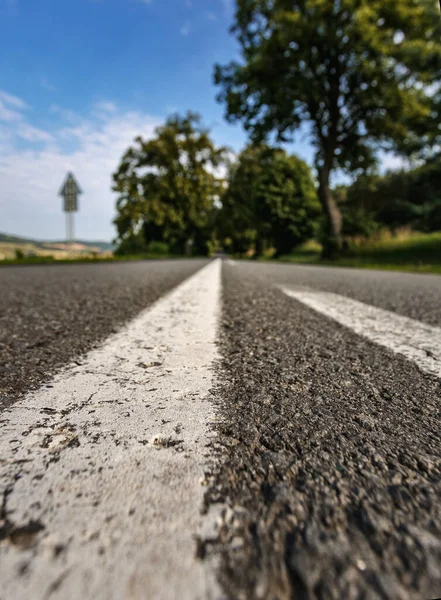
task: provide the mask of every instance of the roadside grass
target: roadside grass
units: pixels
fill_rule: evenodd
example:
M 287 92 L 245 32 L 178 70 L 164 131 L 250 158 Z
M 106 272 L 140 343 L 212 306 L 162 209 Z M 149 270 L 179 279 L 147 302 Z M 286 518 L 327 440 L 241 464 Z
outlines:
M 327 265 L 349 267 L 403 271 L 441 274 L 441 232 L 428 234 L 407 232 L 403 232 L 395 236 L 387 232 L 367 240 L 353 240 L 345 256 L 333 261 L 322 260 L 320 256 L 321 246 L 315 241 L 309 242 L 300 247 L 291 255 L 279 257 L 279 262 L 287 262 L 299 264 Z M 275 260 L 268 257 L 263 260 Z
M 52 256 L 31 256 L 18 259 L 6 259 L 0 260 L 0 266 L 34 265 L 38 265 L 53 264 L 57 265 L 62 264 L 77 264 L 127 262 L 149 260 L 159 260 L 185 258 L 181 256 L 171 255 L 145 254 L 140 255 L 122 256 L 107 256 L 103 257 L 95 256 L 88 256 L 67 258 L 57 259 Z
M 275 259 L 269 254 L 260 260 L 299 264 L 349 267 L 388 270 L 441 274 L 441 232 L 426 234 L 403 230 L 395 235 L 384 231 L 372 238 L 366 240 L 361 238 L 352 240 L 345 256 L 333 261 L 326 261 L 321 259 L 321 247 L 319 243 L 312 240 L 301 246 L 292 254 Z M 44 264 L 82 264 L 155 260 L 177 259 L 185 257 L 171 254 L 146 253 L 141 255 L 121 256 L 110 255 L 102 256 L 97 255 L 75 256 L 61 258 L 50 255 L 25 256 L 22 258 L 7 258 L 0 261 L 0 266 Z
M 43 262 L 48 262 L 54 260 L 69 260 L 88 257 L 98 257 L 102 258 L 113 255 L 111 251 L 100 251 L 98 247 L 88 247 L 84 244 L 76 243 L 72 246 L 66 244 L 54 242 L 43 242 L 39 243 L 30 241 L 31 242 L 4 241 L 7 236 L 0 233 L 0 265 L 5 261 L 17 261 L 30 260 L 31 263 L 43 259 Z

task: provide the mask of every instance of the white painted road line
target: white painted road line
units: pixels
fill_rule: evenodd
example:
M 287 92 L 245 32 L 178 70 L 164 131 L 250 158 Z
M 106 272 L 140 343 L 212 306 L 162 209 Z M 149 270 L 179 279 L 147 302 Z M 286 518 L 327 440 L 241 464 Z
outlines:
M 214 412 L 209 396 L 213 381 L 212 365 L 217 356 L 216 341 L 220 311 L 221 261 L 217 259 L 148 309 L 98 349 L 90 352 L 80 366 L 73 366 L 54 378 L 52 384 L 32 394 L 0 415 L 0 483 L 4 501 L 0 525 L 6 538 L 0 544 L 0 600 L 89 600 L 158 600 L 214 598 L 219 594 L 212 571 L 195 557 L 194 534 L 206 523 L 200 514 L 204 490 L 203 481 L 210 430 Z
M 364 337 L 395 352 L 404 356 L 418 365 L 420 369 L 441 378 L 441 328 L 435 327 L 340 295 L 324 292 L 294 290 L 287 288 L 281 288 L 285 294 L 295 299 Z

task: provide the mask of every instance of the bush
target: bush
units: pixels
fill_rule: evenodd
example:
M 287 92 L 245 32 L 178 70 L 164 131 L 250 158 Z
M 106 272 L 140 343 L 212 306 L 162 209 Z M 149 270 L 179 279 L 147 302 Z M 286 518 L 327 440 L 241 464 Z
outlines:
M 404 226 L 429 233 L 439 231 L 441 226 L 441 156 L 439 156 L 412 170 L 405 170 L 390 172 L 385 175 L 365 175 L 361 176 L 345 189 L 336 189 L 340 196 L 339 201 L 342 210 L 344 223 L 344 233 L 349 236 L 357 235 L 370 236 L 375 230 L 375 223 L 380 227 L 386 227 L 393 231 Z
M 141 232 L 137 234 L 130 233 L 126 238 L 122 239 L 119 245 L 115 251 L 115 256 L 126 256 L 142 254 L 147 252 L 147 246 L 143 236 Z
M 153 241 L 148 244 L 147 249 L 147 253 L 152 254 L 162 255 L 166 255 L 169 254 L 169 245 L 164 242 L 157 241 Z
M 222 206 L 217 219 L 217 236 L 233 255 L 246 255 L 251 252 L 255 258 L 260 256 L 269 248 L 274 248 L 276 256 L 289 253 L 297 246 L 311 238 L 315 234 L 320 208 L 311 170 L 307 164 L 296 156 L 289 156 L 283 149 L 262 145 L 249 145 L 240 155 L 230 170 L 228 177 L 229 186 L 221 200 Z
M 360 207 L 354 207 L 350 209 L 342 212 L 343 218 L 343 236 L 352 238 L 360 236 L 362 237 L 369 238 L 378 231 L 379 225 L 375 220 L 373 215 Z

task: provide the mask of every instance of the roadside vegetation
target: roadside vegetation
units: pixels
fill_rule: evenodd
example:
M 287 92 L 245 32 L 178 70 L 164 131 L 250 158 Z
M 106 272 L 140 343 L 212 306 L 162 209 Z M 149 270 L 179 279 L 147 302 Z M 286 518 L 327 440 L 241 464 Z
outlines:
M 55 259 L 52 257 L 25 257 L 22 259 L 6 259 L 0 260 L 0 266 L 36 265 L 40 265 L 53 264 L 57 265 L 62 264 L 92 264 L 131 261 L 156 260 L 175 259 L 182 258 L 182 256 L 168 255 L 161 255 L 149 253 L 144 254 L 137 254 L 120 256 L 115 255 L 100 257 L 86 256 L 78 258 L 69 258 Z
M 248 143 L 240 154 L 216 145 L 199 114 L 171 115 L 150 140 L 137 137 L 123 156 L 113 176 L 113 189 L 118 195 L 114 224 L 117 232 L 115 258 L 144 257 L 209 256 L 221 251 L 237 257 L 360 266 L 438 271 L 441 263 L 441 43 L 439 9 L 435 0 L 334 0 L 236 0 L 232 33 L 239 47 L 238 60 L 214 67 L 214 79 L 227 121 L 240 123 L 248 133 Z M 288 150 L 290 141 L 307 138 L 315 153 L 310 165 Z M 385 152 L 393 152 L 407 168 L 386 173 L 379 168 Z
M 439 127 L 441 102 L 439 79 L 441 69 L 441 46 L 439 8 L 434 0 L 385 0 L 379 3 L 368 0 L 295 0 L 237 0 L 235 18 L 232 30 L 240 49 L 240 59 L 215 67 L 215 81 L 220 88 L 219 99 L 225 108 L 225 116 L 229 121 L 242 123 L 254 142 L 271 139 L 284 143 L 291 141 L 298 132 L 308 138 L 315 150 L 314 163 L 318 196 L 322 207 L 321 240 L 324 259 L 339 258 L 345 249 L 342 210 L 332 190 L 332 182 L 336 175 L 343 173 L 352 178 L 376 171 L 380 150 L 390 150 L 407 157 L 425 159 L 433 155 L 439 147 L 441 132 Z
M 69 244 L 61 241 L 39 241 L 0 233 L 0 265 L 11 264 L 39 264 L 50 263 L 55 261 L 68 262 L 78 260 L 107 259 L 112 257 L 112 245 L 105 242 L 91 242 L 77 241 L 73 244 Z
M 301 0 L 286 4 L 285 0 L 236 0 L 232 33 L 238 42 L 240 59 L 214 68 L 214 78 L 227 121 L 241 123 L 249 135 L 249 143 L 240 154 L 216 147 L 199 114 L 172 115 L 151 140 L 137 139 L 124 155 L 113 177 L 114 189 L 119 195 L 115 223 L 117 230 L 117 255 L 210 255 L 220 251 L 236 257 L 315 263 L 438 271 L 441 263 L 441 144 L 441 84 L 441 52 L 439 12 L 433 0 L 398 0 L 379 2 L 368 0 Z M 289 151 L 288 143 L 299 133 L 308 138 L 315 151 L 311 166 Z M 384 151 L 394 152 L 408 168 L 386 173 L 379 172 L 379 159 Z M 337 180 L 350 182 L 345 185 L 335 185 Z
M 322 248 L 319 243 L 313 240 L 297 248 L 294 253 L 280 257 L 279 261 L 300 264 L 327 265 L 349 267 L 381 269 L 427 273 L 441 273 L 441 232 L 427 234 L 408 231 L 400 232 L 394 235 L 385 230 L 382 235 L 355 241 L 344 255 L 332 261 L 322 260 Z M 262 260 L 274 260 L 273 255 L 269 251 Z

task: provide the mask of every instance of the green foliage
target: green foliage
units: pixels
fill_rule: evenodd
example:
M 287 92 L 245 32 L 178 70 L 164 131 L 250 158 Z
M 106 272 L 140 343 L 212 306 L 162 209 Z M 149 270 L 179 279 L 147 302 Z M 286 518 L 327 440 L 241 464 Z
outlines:
M 136 234 L 134 233 L 130 233 L 122 239 L 118 247 L 114 253 L 114 255 L 118 257 L 147 256 L 167 256 L 169 253 L 169 247 L 165 242 L 154 241 L 147 243 L 145 239 L 142 230 Z
M 376 228 L 384 226 L 392 230 L 405 226 L 424 232 L 441 231 L 441 156 L 428 161 L 421 166 L 412 170 L 391 172 L 383 176 L 375 175 L 361 176 L 347 189 L 345 201 L 341 205 L 343 210 L 344 222 L 352 225 L 357 221 L 361 226 L 344 231 L 348 235 L 362 235 L 369 236 L 373 231 L 372 227 L 367 225 L 368 222 L 376 224 Z
M 341 242 L 341 216 L 329 188 L 330 176 L 335 168 L 351 173 L 363 172 L 374 165 L 378 148 L 393 149 L 410 154 L 431 148 L 440 137 L 441 98 L 438 85 L 428 87 L 439 79 L 441 68 L 441 43 L 439 10 L 437 0 L 236 0 L 234 32 L 241 48 L 242 60 L 215 69 L 215 82 L 222 88 L 218 98 L 226 105 L 226 116 L 231 121 L 242 121 L 254 139 L 262 139 L 274 132 L 279 141 L 287 141 L 302 125 L 307 124 L 316 153 L 315 160 L 319 178 L 319 195 L 325 213 L 329 249 Z
M 148 244 L 147 251 L 147 253 L 157 255 L 168 255 L 169 253 L 169 248 L 167 244 L 163 242 L 155 241 L 153 241 Z
M 422 166 L 409 173 L 409 199 L 414 206 L 415 218 L 414 227 L 425 232 L 441 231 L 441 156 L 437 156 L 429 160 Z
M 167 244 L 173 253 L 184 254 L 188 240 L 193 240 L 193 251 L 199 254 L 207 254 L 208 244 L 213 234 L 214 205 L 222 190 L 222 180 L 216 174 L 216 170 L 222 162 L 225 150 L 215 147 L 207 132 L 200 124 L 200 116 L 190 113 L 183 117 L 175 116 L 168 119 L 164 126 L 157 128 L 155 138 L 151 140 L 136 139 L 134 145 L 127 150 L 113 178 L 115 191 L 120 195 L 117 201 L 117 215 L 114 221 L 118 232 L 119 252 L 133 253 L 129 248 L 160 242 Z
M 20 260 L 24 259 L 24 254 L 22 250 L 18 248 L 16 249 L 15 250 L 15 258 L 16 260 Z
M 343 210 L 343 227 L 342 232 L 344 237 L 356 237 L 361 236 L 367 238 L 371 237 L 378 230 L 379 226 L 373 214 L 367 212 L 361 208 L 357 207 L 348 210 Z
M 114 252 L 115 256 L 128 256 L 141 255 L 147 253 L 147 244 L 142 232 L 134 233 L 133 231 L 129 231 L 127 234 L 122 237 L 120 242 L 117 248 Z
M 244 254 L 252 250 L 256 255 L 261 255 L 265 247 L 274 247 L 277 254 L 290 252 L 298 245 L 312 236 L 319 209 L 315 188 L 310 169 L 305 162 L 294 156 L 289 156 L 282 150 L 262 145 L 258 146 L 252 145 L 245 149 L 230 170 L 228 189 L 222 199 L 222 208 L 218 220 L 220 235 L 226 241 L 230 251 L 235 254 Z
M 413 233 L 405 235 L 392 236 L 386 232 L 382 235 L 377 235 L 370 239 L 350 245 L 346 256 L 331 262 L 324 263 L 320 258 L 320 248 L 307 244 L 299 248 L 291 255 L 282 257 L 282 261 L 304 264 L 331 264 L 335 266 L 343 266 L 361 268 L 367 268 L 435 273 L 441 273 L 441 232 L 428 234 L 417 234 Z

